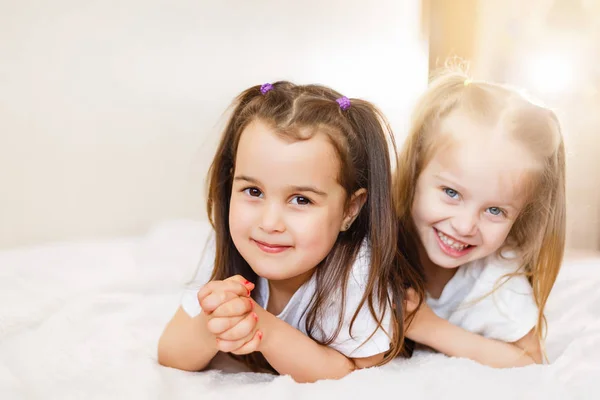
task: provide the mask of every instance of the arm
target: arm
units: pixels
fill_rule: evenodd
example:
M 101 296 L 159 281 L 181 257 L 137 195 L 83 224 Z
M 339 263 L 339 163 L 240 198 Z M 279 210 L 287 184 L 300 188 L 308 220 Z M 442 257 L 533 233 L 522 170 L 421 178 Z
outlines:
M 321 379 L 335 379 L 343 377 L 355 369 L 373 366 L 383 359 L 383 354 L 350 360 L 336 350 L 319 344 L 304 334 L 260 307 L 249 298 L 249 291 L 254 285 L 237 276 L 222 282 L 215 281 L 208 284 L 198 292 L 198 298 L 203 312 L 193 318 L 180 308 L 165 330 L 159 342 L 159 362 L 163 365 L 193 371 L 204 369 L 218 351 L 229 352 L 236 354 L 246 354 L 256 351 L 261 351 L 267 360 L 279 373 L 291 375 L 298 382 L 311 382 Z
M 219 349 L 217 338 L 212 328 L 217 327 L 224 322 L 234 325 L 247 318 L 252 302 L 249 298 L 250 291 L 255 286 L 237 275 L 224 281 L 215 281 L 207 283 L 197 294 L 201 312 L 194 317 L 189 316 L 183 308 L 179 307 L 176 313 L 166 327 L 159 341 L 158 350 L 158 361 L 161 365 L 189 371 L 198 371 L 206 368 Z M 214 319 L 211 311 L 223 304 L 227 304 L 236 311 L 232 319 Z
M 204 311 L 192 318 L 180 307 L 160 337 L 158 349 L 158 360 L 161 365 L 189 371 L 197 371 L 205 369 L 219 350 L 239 354 L 245 354 L 255 351 L 261 351 L 270 364 L 281 374 L 288 374 L 298 382 L 311 382 L 320 379 L 341 378 L 355 369 L 354 363 L 343 355 L 332 349 L 318 344 L 302 333 L 255 304 L 253 307 L 258 315 L 259 324 L 239 324 L 235 316 L 248 314 L 249 309 L 243 308 L 244 302 L 224 300 L 237 299 L 239 295 L 229 292 L 223 292 L 225 297 L 214 300 L 215 305 L 224 303 L 208 316 Z M 369 359 L 359 359 L 357 367 L 365 367 L 375 364 L 379 359 L 369 363 Z M 225 316 L 234 316 L 230 321 L 225 321 Z M 238 339 L 247 336 L 252 339 L 245 344 L 248 339 Z M 199 296 L 206 303 L 205 297 L 199 292 Z M 233 350 L 242 345 L 242 351 Z M 257 335 L 259 328 L 263 335 Z M 211 311 L 214 307 L 204 307 Z M 212 318 L 214 323 L 208 323 Z
M 300 331 L 283 321 L 253 302 L 249 309 L 245 309 L 245 303 L 237 298 L 223 304 L 209 314 L 212 320 L 208 322 L 208 328 L 217 338 L 217 350 L 240 355 L 260 351 L 272 367 L 282 375 L 289 375 L 298 382 L 313 382 L 320 379 L 337 379 L 343 377 L 357 368 L 364 368 L 372 366 L 383 360 L 384 353 L 369 357 L 350 359 L 332 348 L 319 344 Z M 248 310 L 252 311 L 247 316 Z
M 158 361 L 161 365 L 189 371 L 197 371 L 205 369 L 217 352 L 215 336 L 206 329 L 207 323 L 207 315 L 203 312 L 193 318 L 188 315 L 183 309 L 179 308 L 165 329 L 159 341 L 158 350 Z
M 487 338 L 463 329 L 450 323 L 446 320 L 437 316 L 425 303 L 418 311 L 412 324 L 407 333 L 407 337 L 432 348 L 449 356 L 468 358 L 485 365 L 497 368 L 518 367 L 542 362 L 541 348 L 533 330 L 517 342 L 509 343 Z
M 257 306 L 257 311 L 259 315 L 260 329 L 264 332 L 264 336 L 257 350 L 261 352 L 272 366 L 281 374 L 290 375 L 296 382 L 313 382 L 320 379 L 340 379 L 356 369 L 373 366 L 383 359 L 383 354 L 373 356 L 365 358 L 350 359 L 332 348 L 317 343 L 301 332 Z

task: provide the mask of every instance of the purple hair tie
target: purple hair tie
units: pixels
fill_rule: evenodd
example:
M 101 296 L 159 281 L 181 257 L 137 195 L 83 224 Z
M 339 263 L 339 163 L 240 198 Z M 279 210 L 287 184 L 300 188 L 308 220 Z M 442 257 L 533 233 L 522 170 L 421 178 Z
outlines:
M 341 109 L 341 110 L 345 111 L 350 108 L 351 104 L 350 99 L 345 96 L 339 97 L 341 98 L 336 99 L 336 101 L 339 105 Z
M 270 83 L 265 83 L 260 87 L 260 91 L 263 95 L 265 94 L 271 90 L 273 89 L 273 85 Z

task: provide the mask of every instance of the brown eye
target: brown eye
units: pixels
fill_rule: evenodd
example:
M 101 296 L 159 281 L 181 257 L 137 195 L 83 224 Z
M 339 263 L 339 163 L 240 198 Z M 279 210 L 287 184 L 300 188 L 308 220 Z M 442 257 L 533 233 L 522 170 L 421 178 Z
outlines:
M 244 191 L 245 193 L 252 197 L 261 197 L 262 195 L 262 193 L 258 188 L 252 187 L 244 189 Z
M 295 196 L 292 200 L 292 204 L 301 205 L 308 205 L 312 204 L 311 200 L 306 197 L 302 196 Z

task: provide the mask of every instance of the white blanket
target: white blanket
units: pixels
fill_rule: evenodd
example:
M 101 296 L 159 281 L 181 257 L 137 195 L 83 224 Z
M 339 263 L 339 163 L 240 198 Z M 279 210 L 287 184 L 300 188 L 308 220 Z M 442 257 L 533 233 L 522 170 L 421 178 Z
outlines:
M 600 378 L 600 255 L 567 259 L 547 306 L 547 314 L 550 326 L 547 347 L 552 365 L 501 370 L 495 370 L 464 359 L 453 359 L 439 354 L 419 353 L 410 360 L 399 359 L 383 367 L 357 371 L 338 381 L 321 381 L 314 384 L 297 384 L 289 378 L 247 373 L 234 374 L 216 371 L 189 373 L 159 366 L 156 355 L 157 341 L 166 323 L 178 306 L 181 288 L 193 276 L 207 228 L 206 224 L 189 221 L 172 221 L 158 225 L 145 236 L 104 241 L 57 244 L 0 252 L 0 399 L 228 399 L 300 399 L 307 398 L 374 399 L 380 397 L 416 399 L 597 399 Z

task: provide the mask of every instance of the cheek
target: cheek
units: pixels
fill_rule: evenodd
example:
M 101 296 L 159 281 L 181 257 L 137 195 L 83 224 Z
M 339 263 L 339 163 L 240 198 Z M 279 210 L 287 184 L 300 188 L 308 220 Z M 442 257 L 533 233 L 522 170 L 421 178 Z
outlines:
M 417 190 L 414 199 L 412 207 L 412 216 L 415 221 L 426 222 L 432 222 L 436 220 L 437 213 L 439 215 L 443 205 L 435 193 L 431 190 Z
M 229 218 L 229 227 L 231 235 L 234 237 L 247 230 L 251 223 L 253 216 L 253 208 L 248 204 L 235 196 L 232 196 L 230 203 Z
M 320 249 L 331 247 L 338 236 L 343 216 L 340 212 L 328 212 L 324 210 L 315 210 L 315 211 L 303 213 L 300 215 L 294 216 L 293 227 L 288 226 L 288 229 L 293 229 L 297 244 L 305 248 Z
M 299 216 L 298 220 L 296 225 L 303 228 L 298 230 L 301 233 L 307 232 L 311 237 L 331 234 L 331 232 L 338 232 L 341 225 L 342 215 L 336 212 L 332 213 L 320 211 L 322 212 L 314 212 L 307 215 Z
M 512 223 L 507 223 L 505 224 L 500 224 L 488 226 L 484 234 L 484 240 L 490 247 L 494 247 L 496 249 L 502 246 L 506 240 L 509 233 L 512 227 Z

